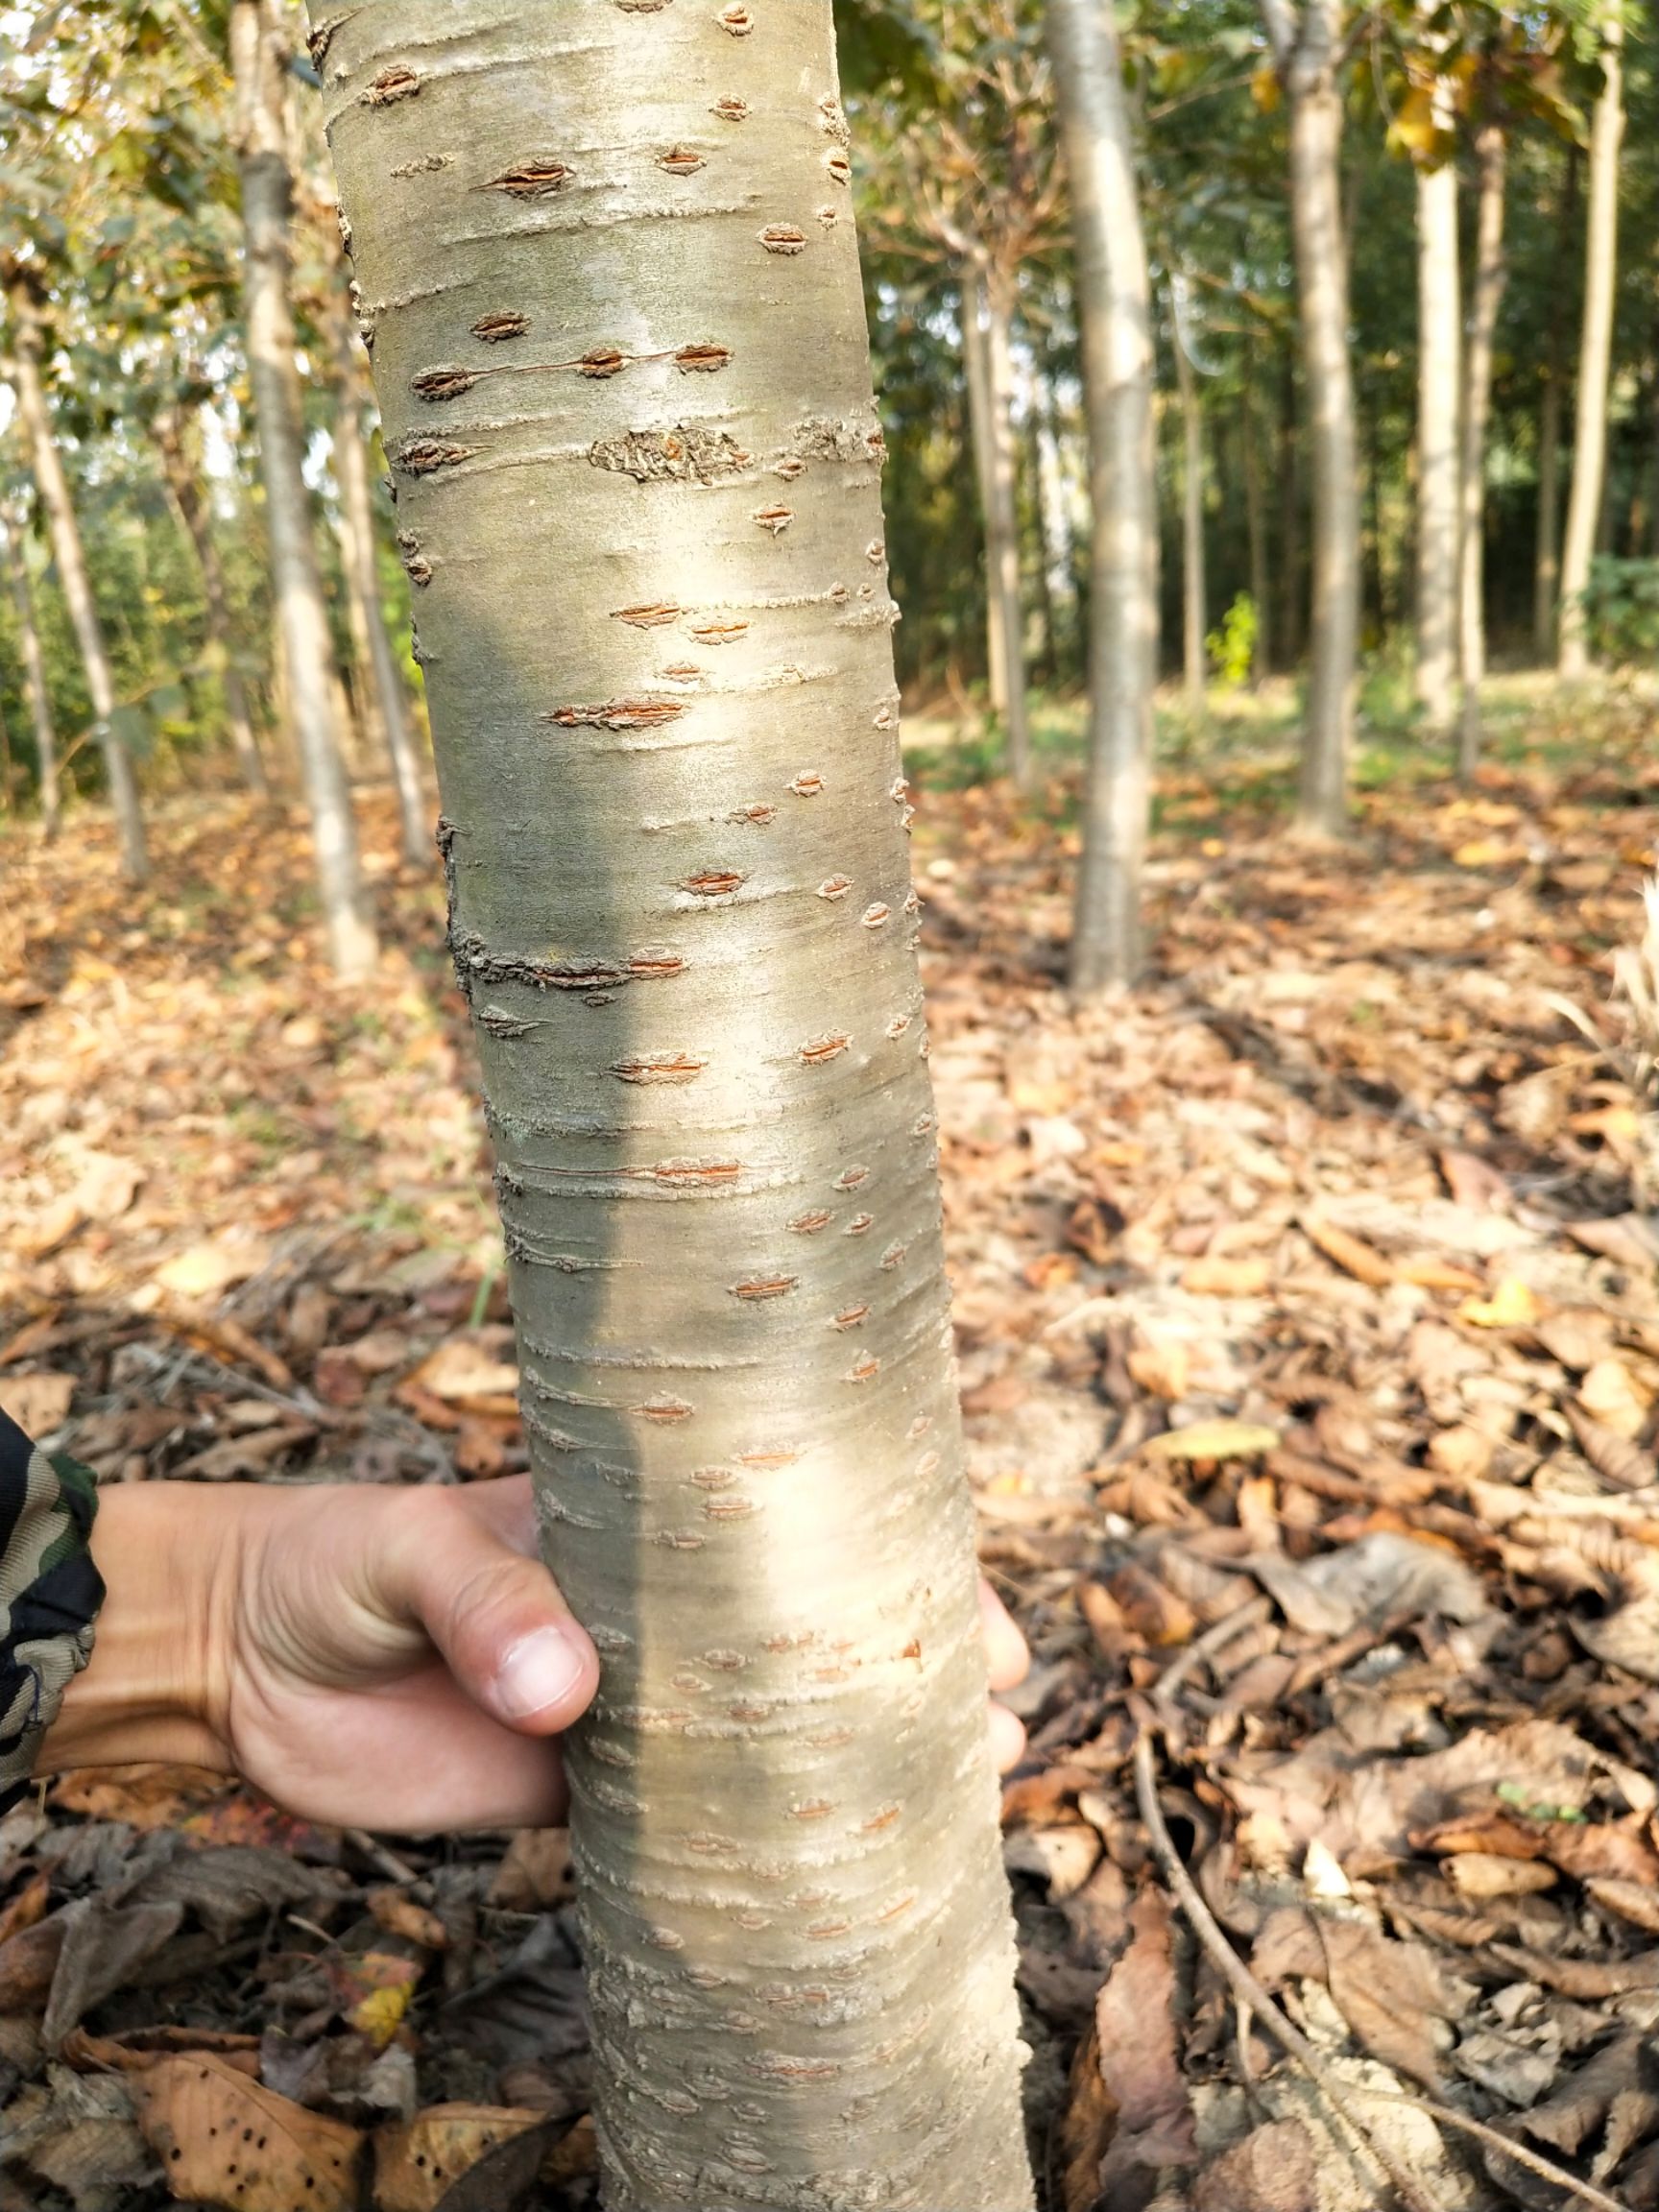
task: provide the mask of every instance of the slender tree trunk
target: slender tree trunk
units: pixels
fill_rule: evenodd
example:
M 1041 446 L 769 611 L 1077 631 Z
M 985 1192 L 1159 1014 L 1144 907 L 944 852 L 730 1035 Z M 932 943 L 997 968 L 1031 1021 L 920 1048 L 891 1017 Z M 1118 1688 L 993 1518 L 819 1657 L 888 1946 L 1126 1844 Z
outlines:
M 55 729 L 25 550 L 19 530 L 9 525 L 4 532 L 5 554 L 18 626 L 25 687 L 29 705 L 36 746 L 39 800 L 43 831 L 48 843 L 57 835 L 61 815 Z
M 73 501 L 55 441 L 40 378 L 41 337 L 36 305 L 25 283 L 18 281 L 11 289 L 14 343 L 13 372 L 18 409 L 35 478 L 48 520 L 60 580 L 78 642 L 94 716 L 126 878 L 136 885 L 147 880 L 148 862 L 138 788 L 128 753 L 110 724 L 116 705 L 108 656 L 86 565 Z
M 1056 605 L 1052 583 L 1052 564 L 1045 501 L 1041 426 L 1035 393 L 1038 377 L 1034 367 L 1022 379 L 1025 401 L 1023 419 L 1023 461 L 1035 558 L 1032 569 L 1032 591 L 1043 639 L 1040 666 L 1044 684 L 1052 690 L 1058 668 Z
M 360 977 L 373 970 L 378 944 L 365 895 L 332 686 L 336 670 L 302 468 L 303 430 L 289 289 L 292 187 L 283 114 L 285 78 L 280 48 L 256 0 L 232 0 L 230 43 L 246 247 L 244 300 L 247 348 L 258 433 L 274 591 L 285 651 L 288 693 L 312 830 L 323 910 L 333 967 L 343 978 Z
M 1257 687 L 1272 673 L 1273 610 L 1270 599 L 1270 567 L 1260 443 L 1261 428 L 1255 396 L 1255 348 L 1251 348 L 1241 393 L 1239 425 L 1250 589 L 1256 618 L 1252 679 Z
M 1506 279 L 1503 239 L 1507 141 L 1503 126 L 1489 121 L 1477 133 L 1478 209 L 1475 266 L 1472 280 L 1463 408 L 1462 497 L 1460 547 L 1459 661 L 1460 685 L 1459 773 L 1466 780 L 1474 776 L 1481 745 L 1480 686 L 1485 673 L 1484 541 L 1487 438 L 1490 413 L 1494 339 Z
M 340 537 L 360 666 L 365 669 L 375 710 L 373 718 L 390 761 L 398 808 L 403 854 L 411 866 L 425 868 L 431 852 L 426 804 L 405 691 L 385 622 L 376 564 L 373 509 L 370 483 L 363 385 L 357 365 L 351 318 L 341 289 L 331 286 L 329 327 L 336 405 L 334 427 L 334 470 L 340 497 Z
M 1306 383 L 1311 421 L 1313 557 L 1310 663 L 1298 815 L 1299 827 L 1316 835 L 1335 836 L 1345 828 L 1358 627 L 1359 546 L 1357 433 L 1349 331 L 1348 274 L 1340 198 L 1341 92 L 1337 75 L 1343 17 L 1342 0 L 1306 0 L 1293 13 L 1286 0 L 1266 0 L 1268 19 L 1289 102 L 1292 224 Z
M 1091 712 L 1084 849 L 1077 888 L 1070 980 L 1084 995 L 1133 981 L 1140 969 L 1142 875 L 1148 824 L 1158 633 L 1158 525 L 1153 412 L 1153 349 L 1150 294 L 1128 109 L 1112 11 L 1095 0 L 1047 0 L 1046 30 L 1053 60 L 1062 150 L 1070 185 L 1089 442 L 1092 538 L 1089 661 Z
M 167 409 L 154 419 L 153 431 L 172 506 L 195 551 L 203 585 L 209 640 L 218 667 L 227 718 L 238 765 L 248 788 L 261 798 L 269 795 L 270 787 L 252 724 L 245 687 L 234 659 L 224 576 L 200 475 L 184 444 L 184 427 L 176 414 Z
M 1068 498 L 1068 477 L 1063 462 L 1051 383 L 1040 369 L 1034 380 L 1037 452 L 1037 484 L 1045 520 L 1045 534 L 1051 569 L 1049 598 L 1056 625 L 1053 682 L 1070 682 L 1080 649 L 1080 615 L 1077 588 L 1077 554 Z
M 1006 692 L 1005 715 L 1009 769 L 1018 787 L 1028 788 L 1032 775 L 1026 692 L 1018 500 L 1018 445 L 1015 426 L 1011 334 L 1012 307 L 1004 282 L 994 270 L 982 276 L 991 502 L 987 519 L 987 568 L 994 621 L 998 629 Z
M 1559 506 L 1561 430 L 1565 371 L 1563 334 L 1566 322 L 1559 305 L 1576 255 L 1576 225 L 1580 155 L 1576 144 L 1568 145 L 1552 261 L 1553 291 L 1558 310 L 1549 318 L 1540 408 L 1536 543 L 1534 570 L 1533 623 L 1534 650 L 1541 661 L 1554 660 L 1560 552 Z
M 1606 465 L 1608 402 L 1615 295 L 1620 150 L 1624 129 L 1622 59 L 1623 22 L 1616 4 L 1607 8 L 1600 24 L 1603 87 L 1594 109 L 1589 156 L 1585 294 L 1578 368 L 1572 478 L 1561 565 L 1557 667 L 1563 681 L 1580 681 L 1589 671 L 1589 659 L 1583 601 L 1601 511 Z
M 1182 433 L 1183 689 L 1187 713 L 1194 725 L 1203 722 L 1207 709 L 1206 651 L 1207 613 L 1204 528 L 1204 456 L 1202 413 L 1195 373 L 1182 329 L 1180 301 L 1171 294 L 1171 336 Z
M 965 387 L 985 547 L 984 574 L 987 662 L 987 703 L 992 713 L 1003 718 L 1008 712 L 1009 694 L 1004 628 L 998 600 L 992 544 L 996 503 L 989 341 L 983 315 L 983 287 L 972 270 L 964 269 L 960 285 Z
M 1418 381 L 1416 580 L 1416 694 L 1431 731 L 1441 733 L 1452 727 L 1458 628 L 1460 338 L 1462 320 L 1458 230 L 1458 181 L 1455 161 L 1449 156 L 1433 167 L 1417 168 Z M 1440 79 L 1432 95 L 1434 121 L 1444 133 L 1453 128 L 1451 84 Z
M 934 1120 L 922 1042 L 874 415 L 829 0 L 767 9 L 583 10 L 580 27 L 515 0 L 392 0 L 344 15 L 318 0 L 314 44 L 365 303 L 405 558 L 430 566 L 421 611 L 457 967 L 478 1031 L 517 1316 L 524 1410 L 552 1564 L 605 1657 L 604 1683 L 566 1757 L 597 2073 L 596 2108 L 610 2212 L 903 2205 L 1013 2212 L 1031 2203 L 1019 2105 L 1012 1963 L 939 1233 Z M 663 148 L 697 154 L 698 173 L 665 174 Z
M 1279 429 L 1280 483 L 1281 657 L 1286 670 L 1294 672 L 1302 661 L 1306 646 L 1305 620 L 1308 595 L 1304 588 L 1303 476 L 1294 364 L 1286 350 L 1281 386 Z

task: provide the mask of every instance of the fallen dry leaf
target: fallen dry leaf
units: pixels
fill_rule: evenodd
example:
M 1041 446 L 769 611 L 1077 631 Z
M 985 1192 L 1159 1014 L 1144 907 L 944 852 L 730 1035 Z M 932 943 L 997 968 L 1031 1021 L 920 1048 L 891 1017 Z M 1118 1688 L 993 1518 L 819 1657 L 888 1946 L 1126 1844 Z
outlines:
M 1397 1280 L 1395 1265 L 1360 1238 L 1314 1214 L 1301 1216 L 1300 1226 L 1314 1246 L 1342 1270 L 1372 1287 L 1386 1288 Z
M 8 1373 L 0 1382 L 0 1406 L 33 1440 L 52 1434 L 67 1417 L 77 1382 L 72 1374 L 45 1370 Z
M 241 2212 L 358 2212 L 365 2138 L 360 2130 L 268 2091 L 220 2056 L 167 2056 L 132 2079 L 139 2128 L 160 2160 L 174 2198 L 185 2202 L 234 2206 Z
M 1177 2054 L 1171 1905 L 1160 1888 L 1143 1887 L 1130 1914 L 1130 1945 L 1113 1969 L 1095 2003 L 1095 2022 L 1101 2072 L 1118 2109 L 1116 2128 L 1100 2169 L 1100 2189 L 1104 2196 L 1141 2170 L 1190 2165 L 1196 2157 L 1191 2111 Z
M 1542 1316 L 1543 1309 L 1531 1286 L 1517 1276 L 1507 1275 L 1502 1278 L 1489 1298 L 1470 1297 L 1457 1310 L 1461 1320 L 1482 1329 L 1509 1329 L 1534 1326 Z
M 1276 1449 L 1282 1441 L 1280 1431 L 1265 1425 L 1228 1419 L 1199 1421 L 1152 1438 L 1142 1447 L 1142 1456 L 1158 1462 L 1180 1461 L 1190 1463 L 1232 1460 L 1261 1456 Z
M 377 2130 L 373 2140 L 373 2194 L 376 2212 L 436 2212 L 454 2183 L 473 2170 L 497 2146 L 546 2126 L 545 2115 L 533 2111 L 454 2103 L 427 2107 L 403 2126 Z

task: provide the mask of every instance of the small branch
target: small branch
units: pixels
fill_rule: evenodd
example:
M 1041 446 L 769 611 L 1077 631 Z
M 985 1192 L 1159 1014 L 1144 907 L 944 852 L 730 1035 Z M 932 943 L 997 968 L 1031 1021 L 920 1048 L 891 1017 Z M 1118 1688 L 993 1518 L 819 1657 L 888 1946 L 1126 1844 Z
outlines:
M 1361 2097 L 1420 2110 L 1441 2127 L 1463 2133 L 1601 2212 L 1625 2212 L 1616 2200 L 1550 2158 L 1453 2108 L 1412 2094 L 1380 2090 L 1335 2080 L 1311 2043 L 1298 2031 L 1238 1956 L 1194 1885 L 1175 1846 L 1158 1803 L 1154 1746 L 1151 1733 L 1143 1729 L 1135 1747 L 1134 1772 L 1138 1807 L 1161 1867 L 1199 1943 L 1238 2000 L 1285 2051 L 1300 2063 L 1331 2105 L 1390 2178 L 1412 2212 L 1440 2212 L 1423 2193 L 1417 2178 L 1371 2135 L 1348 2105 L 1349 2097 Z M 1166 1695 L 1163 1682 L 1154 1694 L 1155 1700 Z

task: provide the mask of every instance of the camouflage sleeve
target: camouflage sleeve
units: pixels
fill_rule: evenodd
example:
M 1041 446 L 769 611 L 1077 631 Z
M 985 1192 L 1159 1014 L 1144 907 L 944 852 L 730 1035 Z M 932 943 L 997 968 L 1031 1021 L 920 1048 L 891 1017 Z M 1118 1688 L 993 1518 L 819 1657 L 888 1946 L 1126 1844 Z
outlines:
M 94 1619 L 104 1597 L 104 1584 L 90 1557 L 89 1538 L 96 1508 L 95 1480 L 91 1472 L 64 1455 L 48 1455 L 33 1446 L 21 1429 L 0 1409 L 0 1815 L 23 1796 L 41 1740 L 56 1716 L 68 1682 L 91 1655 Z

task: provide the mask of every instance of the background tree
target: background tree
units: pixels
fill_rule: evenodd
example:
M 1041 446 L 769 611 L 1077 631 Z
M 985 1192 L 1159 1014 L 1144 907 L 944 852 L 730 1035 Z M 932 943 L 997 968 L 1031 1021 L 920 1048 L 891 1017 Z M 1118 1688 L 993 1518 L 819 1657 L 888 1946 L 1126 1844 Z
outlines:
M 4 559 L 16 619 L 22 670 L 36 751 L 36 769 L 41 823 L 47 839 L 56 835 L 60 821 L 60 798 L 55 728 L 21 529 L 12 514 L 0 520 L 0 559 Z
M 131 883 L 143 883 L 148 873 L 146 843 L 136 780 L 125 742 L 114 727 L 116 699 L 108 648 L 85 561 L 74 503 L 55 438 L 42 383 L 43 317 L 36 271 L 14 262 L 5 281 L 12 325 L 12 373 L 17 406 L 36 488 L 48 521 L 59 576 L 78 641 L 120 845 L 123 871 Z
M 1310 672 L 1298 815 L 1302 827 L 1318 834 L 1337 835 L 1345 826 L 1359 613 L 1358 457 L 1349 331 L 1347 250 L 1341 205 L 1342 72 L 1346 25 L 1342 0 L 1262 0 L 1263 14 L 1289 112 L 1291 209 L 1306 384 L 1310 402 L 1312 470 L 1312 595 Z
M 1607 452 L 1609 390 L 1618 252 L 1618 190 L 1621 145 L 1623 137 L 1623 23 L 1617 0 L 1600 12 L 1597 23 L 1602 84 L 1593 114 L 1588 160 L 1584 306 L 1578 363 L 1572 480 L 1560 566 L 1560 592 L 1557 623 L 1559 674 L 1568 681 L 1580 680 L 1588 672 L 1589 653 L 1584 597 L 1602 510 Z
M 1096 0 L 1048 0 L 1047 26 L 1070 205 L 1087 397 L 1093 531 L 1090 615 L 1090 722 L 1085 839 L 1077 890 L 1070 969 L 1072 988 L 1085 993 L 1134 980 L 1140 965 L 1142 882 L 1149 808 L 1153 691 L 1157 654 L 1157 524 L 1153 436 L 1153 352 L 1149 282 L 1137 192 L 1134 149 L 1113 14 Z
M 337 671 L 318 565 L 303 470 L 302 416 L 289 285 L 292 179 L 284 106 L 284 35 L 266 0 L 231 0 L 228 48 L 235 85 L 237 150 L 246 242 L 245 296 L 246 344 L 256 410 L 274 586 L 285 656 L 286 689 L 310 814 L 320 890 L 332 959 L 342 978 L 359 977 L 373 968 L 378 948 L 362 882 L 336 705 Z

